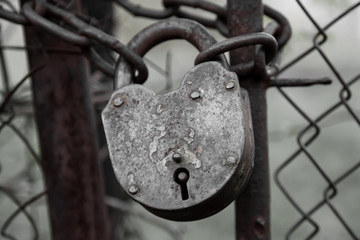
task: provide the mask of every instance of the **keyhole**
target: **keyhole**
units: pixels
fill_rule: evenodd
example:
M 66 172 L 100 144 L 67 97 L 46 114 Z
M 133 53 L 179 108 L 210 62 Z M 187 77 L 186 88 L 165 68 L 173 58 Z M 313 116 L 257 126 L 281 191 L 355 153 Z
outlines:
M 184 168 L 178 168 L 174 173 L 174 179 L 176 183 L 180 185 L 181 190 L 182 200 L 186 200 L 190 197 L 189 196 L 187 185 L 187 181 L 189 180 L 190 175 L 188 170 Z

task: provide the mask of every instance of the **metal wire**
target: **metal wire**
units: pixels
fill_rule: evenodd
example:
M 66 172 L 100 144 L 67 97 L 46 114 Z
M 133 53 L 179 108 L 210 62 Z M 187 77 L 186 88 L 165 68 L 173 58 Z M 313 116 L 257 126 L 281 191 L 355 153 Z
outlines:
M 338 178 L 332 179 L 309 148 L 316 142 L 323 132 L 320 123 L 334 114 L 337 109 L 344 107 L 351 117 L 352 121 L 360 125 L 360 118 L 358 114 L 349 102 L 353 94 L 352 86 L 360 81 L 360 72 L 348 80 L 343 77 L 322 46 L 326 44 L 328 39 L 327 31 L 360 6 L 360 2 L 355 3 L 323 26 L 312 16 L 310 7 L 305 5 L 301 0 L 295 0 L 298 6 L 315 28 L 317 32 L 313 35 L 311 47 L 306 49 L 293 59 L 279 69 L 279 74 L 269 82 L 269 86 L 276 86 L 279 92 L 308 124 L 297 134 L 297 148 L 276 170 L 274 175 L 276 183 L 284 195 L 299 214 L 299 219 L 290 226 L 284 238 L 289 239 L 306 223 L 310 224 L 314 229 L 305 237 L 311 239 L 317 236 L 322 230 L 319 221 L 314 219 L 314 214 L 327 207 L 339 221 L 349 236 L 354 239 L 360 239 L 340 210 L 335 207 L 333 200 L 339 195 L 339 184 L 354 174 L 360 168 L 360 160 L 349 168 L 342 172 L 338 171 Z M 122 55 L 131 54 L 126 47 L 111 36 L 105 35 L 97 28 L 96 24 L 91 24 L 91 19 L 63 9 L 67 9 L 76 1 L 54 1 L 57 5 L 51 5 L 45 1 L 38 1 L 37 4 L 48 4 L 47 10 L 73 28 L 65 28 L 51 22 L 36 11 L 43 11 L 33 7 L 31 2 L 23 7 L 23 13 L 16 10 L 9 1 L 4 0 L 0 2 L 6 4 L 10 11 L 0 8 L 0 17 L 16 23 L 41 25 L 45 30 L 64 38 L 75 45 L 87 46 L 82 49 L 70 53 L 88 55 L 98 67 L 109 76 L 113 76 L 115 69 L 113 64 L 103 60 L 94 49 L 87 47 L 94 45 L 94 40 L 110 47 Z M 339 95 L 334 97 L 337 101 L 328 108 L 319 112 L 316 118 L 312 118 L 281 86 L 302 86 L 316 84 L 330 84 L 330 79 L 326 78 L 314 79 L 300 79 L 296 81 L 292 79 L 281 79 L 281 74 L 305 60 L 305 57 L 315 52 L 318 53 L 335 77 L 332 80 L 340 83 Z M 200 22 L 209 27 L 216 28 L 225 36 L 229 35 L 226 26 L 226 8 L 215 4 L 210 4 L 206 1 L 188 0 L 164 0 L 164 10 L 152 10 L 133 4 L 128 0 L 113 0 L 134 15 L 156 19 L 162 19 L 172 16 L 185 17 Z M 40 158 L 22 131 L 14 122 L 20 114 L 16 110 L 18 105 L 22 103 L 16 95 L 29 77 L 47 65 L 46 63 L 31 70 L 13 86 L 10 86 L 7 74 L 6 61 L 2 52 L 6 49 L 11 50 L 42 49 L 46 58 L 46 52 L 71 52 L 60 49 L 43 49 L 41 45 L 24 47 L 10 46 L 4 46 L 0 41 L 0 58 L 5 89 L 1 90 L 2 98 L 0 105 L 0 135 L 7 129 L 11 129 L 19 138 L 34 160 L 40 162 Z M 285 172 L 299 160 L 303 153 L 317 173 L 327 184 L 323 191 L 321 200 L 313 203 L 311 209 L 304 209 L 301 205 L 299 199 L 293 196 L 285 181 L 280 178 Z M 22 212 L 30 224 L 34 233 L 32 239 L 39 239 L 39 230 L 36 222 L 26 209 L 32 203 L 46 194 L 46 190 L 39 193 L 24 202 L 14 192 L 9 186 L 0 185 L 0 194 L 6 196 L 18 206 L 15 212 L 9 216 L 1 227 L 1 235 L 8 239 L 18 239 L 7 232 L 14 218 Z M 269 7 L 265 5 L 264 12 L 281 26 L 275 35 L 280 48 L 286 45 L 291 33 L 288 21 L 280 14 Z M 182 6 L 197 8 L 216 14 L 214 19 L 206 19 L 188 13 L 181 9 Z M 130 63 L 132 59 L 140 58 L 137 62 L 133 61 L 134 66 L 143 66 L 141 73 L 147 68 L 140 57 L 135 55 L 127 58 Z M 4 171 L 0 163 L 0 174 Z M 168 75 L 167 71 L 162 71 Z
M 4 45 L 0 38 L 0 56 L 2 80 L 3 87 L 0 91 L 0 136 L 5 136 L 5 130 L 10 129 L 10 134 L 17 137 L 20 141 L 29 155 L 27 162 L 34 162 L 39 163 L 42 159 L 37 153 L 37 149 L 35 148 L 25 132 L 28 129 L 17 126 L 16 121 L 26 115 L 32 119 L 34 113 L 31 104 L 31 98 L 24 101 L 21 98 L 21 94 L 24 89 L 24 86 L 31 76 L 47 66 L 47 53 L 82 54 L 82 50 L 73 50 L 57 48 L 43 48 L 39 39 L 37 46 L 14 46 Z M 24 195 L 25 190 L 17 188 L 17 182 L 28 181 L 26 177 L 32 169 L 27 165 L 17 174 L 9 178 L 14 181 L 8 181 L 0 184 L 0 200 L 6 199 L 16 205 L 15 209 L 10 209 L 10 215 L 1 217 L 0 235 L 5 239 L 18 240 L 20 232 L 13 231 L 19 224 L 15 221 L 19 216 L 23 215 L 31 228 L 26 238 L 36 240 L 41 238 L 39 222 L 33 209 L 33 204 L 46 194 L 46 190 L 35 191 L 28 199 L 18 195 Z M 43 63 L 32 69 L 14 84 L 12 85 L 8 72 L 8 66 L 13 63 L 6 58 L 4 51 L 25 51 L 28 50 L 38 50 L 42 55 Z M 108 100 L 111 88 L 107 88 L 105 93 L 93 92 L 94 104 L 103 106 Z M 161 68 L 155 63 L 151 63 L 151 67 L 159 71 L 164 77 L 169 78 L 169 70 Z M 7 169 L 3 167 L 2 162 L 6 158 L 12 156 L 2 156 L 0 163 L 0 178 Z M 13 21 L 20 24 L 29 23 L 24 17 L 24 21 Z M 181 238 L 182 233 L 178 232 L 176 239 Z M 0 205 L 3 210 L 8 206 Z M 21 20 L 23 16 L 17 13 L 16 17 L 21 16 Z M 173 226 L 174 233 L 178 229 Z M 104 63 L 101 57 L 100 62 Z M 93 47 L 88 50 L 92 51 Z M 114 70 L 109 74 L 113 74 Z M 155 222 L 154 224 L 161 226 Z M 15 9 L 10 9 L 15 12 Z
M 319 164 L 318 161 L 309 149 L 309 146 L 314 143 L 321 134 L 321 129 L 319 123 L 329 117 L 339 108 L 343 106 L 347 109 L 354 122 L 360 125 L 359 118 L 352 107 L 348 103 L 352 95 L 351 86 L 360 79 L 360 73 L 349 81 L 346 82 L 321 46 L 326 43 L 328 37 L 326 32 L 337 22 L 344 19 L 349 13 L 357 8 L 360 4 L 359 2 L 351 6 L 323 27 L 319 24 L 311 14 L 309 8 L 304 5 L 301 0 L 296 0 L 297 3 L 301 9 L 318 31 L 313 38 L 313 45 L 301 53 L 282 68 L 280 70 L 281 73 L 290 68 L 295 66 L 311 53 L 318 52 L 335 77 L 342 87 L 339 92 L 339 101 L 334 104 L 330 107 L 320 112 L 318 117 L 313 119 L 281 88 L 277 89 L 295 109 L 309 124 L 298 133 L 297 140 L 299 148 L 285 161 L 275 170 L 275 180 L 280 189 L 288 200 L 299 213 L 302 217 L 291 226 L 285 237 L 286 239 L 290 239 L 299 228 L 306 222 L 311 224 L 314 228 L 312 232 L 305 239 L 313 239 L 321 230 L 318 222 L 314 220 L 313 215 L 322 209 L 326 206 L 330 208 L 336 218 L 340 221 L 344 228 L 353 239 L 359 238 L 351 227 L 332 204 L 331 200 L 335 198 L 338 192 L 338 184 L 345 179 L 351 176 L 359 167 L 360 161 L 343 173 L 336 179 L 332 180 L 325 171 Z M 293 164 L 298 160 L 301 153 L 305 154 L 320 176 L 326 181 L 328 185 L 324 190 L 323 199 L 315 204 L 307 211 L 303 209 L 298 201 L 290 192 L 286 187 L 286 183 L 280 179 L 280 175 L 288 169 Z M 315 130 L 309 139 L 304 139 L 304 135 L 310 133 Z
M 32 158 L 29 161 L 33 160 L 39 164 L 41 158 L 37 155 L 36 151 L 21 129 L 16 126 L 14 122 L 18 116 L 15 111 L 15 108 L 17 104 L 21 103 L 21 101 L 17 101 L 18 96 L 14 96 L 21 91 L 21 89 L 27 80 L 46 65 L 46 53 L 42 51 L 44 54 L 44 63 L 32 69 L 10 89 L 9 77 L 5 74 L 3 74 L 3 81 L 6 83 L 5 88 L 2 94 L 2 100 L 0 104 L 0 134 L 3 134 L 5 128 L 10 128 L 19 139 Z M 35 195 L 24 202 L 23 203 L 17 195 L 17 189 L 13 189 L 7 185 L 0 185 L 0 197 L 5 196 L 14 203 L 15 203 L 18 208 L 9 216 L 5 220 L 1 227 L 1 235 L 6 239 L 16 240 L 18 238 L 12 234 L 7 232 L 8 228 L 9 228 L 18 214 L 23 213 L 29 222 L 31 227 L 33 230 L 33 240 L 39 239 L 39 231 L 37 223 L 33 217 L 28 212 L 26 208 L 45 194 L 45 191 Z M 7 63 L 3 53 L 4 49 L 2 44 L 1 46 L 0 53 L 2 56 L 2 61 Z M 7 65 L 2 63 L 2 72 L 7 73 Z M 22 173 L 26 173 L 32 169 L 26 168 L 19 172 Z M 16 181 L 24 180 L 22 174 L 17 177 Z M 4 121 L 3 117 L 9 115 Z M 0 170 L 2 168 L 0 161 Z M 0 171 L 1 176 L 1 170 Z

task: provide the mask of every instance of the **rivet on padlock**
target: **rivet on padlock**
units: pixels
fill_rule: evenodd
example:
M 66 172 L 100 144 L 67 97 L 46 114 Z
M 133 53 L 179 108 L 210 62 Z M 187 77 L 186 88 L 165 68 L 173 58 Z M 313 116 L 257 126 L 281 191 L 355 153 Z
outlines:
M 116 107 L 121 107 L 124 102 L 123 98 L 121 96 L 117 96 L 114 98 L 113 105 Z
M 201 93 L 198 91 L 193 91 L 190 95 L 193 100 L 197 100 L 201 98 Z
M 231 80 L 225 83 L 225 87 L 227 90 L 231 90 L 235 89 L 235 87 L 236 85 L 234 80 Z
M 128 192 L 131 197 L 153 213 L 164 218 L 180 221 L 196 220 L 213 215 L 227 206 L 237 197 L 249 178 L 253 163 L 254 148 L 248 98 L 246 91 L 240 88 L 236 73 L 226 70 L 222 55 L 219 62 L 215 61 L 202 63 L 194 67 L 185 75 L 179 88 L 171 92 L 156 96 L 153 92 L 138 84 L 131 84 L 135 80 L 130 65 L 122 58 L 117 67 L 116 88 L 108 104 L 103 111 L 102 115 L 109 151 L 115 174 L 121 186 Z M 185 38 L 200 50 L 207 48 L 216 42 L 201 25 L 189 20 L 172 19 L 159 22 L 145 29 L 133 38 L 129 45 L 136 53 L 142 56 L 154 45 L 167 39 Z M 150 38 L 145 36 L 151 36 L 152 43 L 145 42 Z
M 181 162 L 181 158 L 182 158 L 181 154 L 177 153 L 174 153 L 172 157 L 173 159 L 176 163 L 180 163 Z

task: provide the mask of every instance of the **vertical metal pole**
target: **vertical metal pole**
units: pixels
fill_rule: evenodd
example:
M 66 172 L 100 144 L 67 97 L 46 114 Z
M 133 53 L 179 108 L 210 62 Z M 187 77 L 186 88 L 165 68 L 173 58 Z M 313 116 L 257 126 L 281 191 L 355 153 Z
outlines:
M 255 74 L 245 77 L 239 77 L 241 86 L 248 90 L 251 107 L 253 124 L 255 143 L 255 164 L 252 175 L 247 186 L 236 201 L 236 239 L 241 240 L 270 239 L 270 224 L 269 220 L 270 212 L 269 173 L 268 162 L 267 123 L 266 103 L 266 82 Z M 263 21 L 263 9 L 262 0 L 228 0 L 228 10 L 227 21 L 231 36 L 262 31 Z M 247 47 L 230 52 L 231 64 L 236 65 L 248 64 L 255 60 L 255 47 Z
M 31 69 L 46 62 L 46 66 L 35 74 L 32 79 L 32 85 L 34 97 L 34 106 L 41 147 L 42 158 L 41 162 L 47 190 L 47 195 L 53 240 L 109 240 L 109 226 L 104 199 L 103 182 L 98 159 L 97 140 L 95 132 L 95 126 L 93 109 L 90 100 L 87 78 L 87 67 L 84 58 L 78 54 L 48 52 L 46 60 L 41 50 L 29 50 L 28 55 Z M 64 49 L 70 51 L 79 51 L 72 46 L 41 30 L 31 26 L 25 26 L 26 43 L 30 46 L 39 46 L 46 48 Z M 81 3 L 77 0 L 76 10 L 81 11 Z
M 87 11 L 87 15 L 99 19 L 105 20 L 103 25 L 101 23 L 101 30 L 111 34 L 114 26 L 115 25 L 113 13 L 113 1 L 86 0 L 82 0 L 83 5 Z M 105 159 L 100 159 L 100 161 L 104 160 L 102 164 L 105 186 L 105 192 L 107 196 L 115 197 L 124 201 L 130 200 L 126 193 L 122 189 L 119 184 L 115 176 L 111 161 L 109 157 Z M 125 215 L 120 211 L 110 207 L 108 209 L 109 219 L 111 224 L 110 239 L 117 240 L 122 240 L 125 235 L 126 227 L 125 219 Z M 101 118 L 101 110 L 97 108 L 96 116 L 98 117 L 97 122 L 97 127 L 99 139 L 99 143 L 100 149 L 107 144 Z M 108 53 L 109 49 L 108 47 L 100 45 L 94 47 L 96 52 L 100 54 L 103 58 L 111 62 L 111 53 Z M 110 81 L 114 81 L 111 78 Z

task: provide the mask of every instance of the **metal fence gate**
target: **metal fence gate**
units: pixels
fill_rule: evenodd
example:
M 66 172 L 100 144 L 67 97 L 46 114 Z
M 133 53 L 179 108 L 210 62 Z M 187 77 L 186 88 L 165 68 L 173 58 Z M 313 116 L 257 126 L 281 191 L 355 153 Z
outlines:
M 258 37 L 245 47 L 233 47 L 217 50 L 217 54 L 228 51 L 232 70 L 239 74 L 240 84 L 249 92 L 255 139 L 255 165 L 250 181 L 235 203 L 235 225 L 236 239 L 268 239 L 272 238 L 299 239 L 359 239 L 358 209 L 359 193 L 359 109 L 359 61 L 356 57 L 359 47 L 359 1 L 290 1 L 286 3 L 302 18 L 297 19 L 289 13 L 275 10 L 276 1 L 268 1 L 266 6 L 261 0 L 229 0 L 225 2 L 190 0 L 163 0 L 161 9 L 151 8 L 151 4 L 124 0 L 112 0 L 71 1 L 53 0 L 18 1 L 2 0 L 0 11 L 1 24 L 0 41 L 1 86 L 0 111 L 0 212 L 1 236 L 5 239 L 48 239 L 51 234 L 52 239 L 146 239 L 138 229 L 127 222 L 128 216 L 138 216 L 165 230 L 174 239 L 183 239 L 186 235 L 181 226 L 154 218 L 134 209 L 114 179 L 103 134 L 99 116 L 111 93 L 114 70 L 114 53 L 124 57 L 136 68 L 140 76 L 147 75 L 147 65 L 165 79 L 165 91 L 173 88 L 171 60 L 177 57 L 167 53 L 165 68 L 152 59 L 141 58 L 112 35 L 113 28 L 124 22 L 146 19 L 188 18 L 217 31 L 221 49 L 237 36 L 265 31 L 276 37 L 278 52 L 269 64 L 264 63 L 269 52 L 258 49 L 267 43 Z M 283 97 L 278 102 L 283 104 L 276 109 L 269 106 L 270 121 L 279 121 L 278 130 L 267 128 L 267 114 L 266 91 L 271 88 L 267 99 Z M 269 165 L 278 189 L 272 190 L 273 195 L 283 193 L 281 206 L 274 207 L 270 217 L 270 182 Z M 27 54 L 30 70 L 22 77 L 18 65 L 27 63 L 16 59 L 8 52 Z M 10 36 L 16 27 L 13 23 L 24 27 L 25 46 Z M 291 24 L 300 19 L 311 30 L 302 36 Z M 297 117 L 287 127 L 282 124 L 287 111 L 293 111 Z M 279 149 L 278 153 L 269 155 L 282 160 L 268 159 L 268 132 L 270 139 L 270 150 Z M 315 3 L 332 13 L 324 17 L 315 10 Z M 300 43 L 293 46 L 290 38 L 292 30 Z M 119 24 L 112 11 L 122 8 Z M 334 35 L 332 29 L 344 28 L 345 35 Z M 342 55 L 333 55 L 335 48 L 343 48 Z M 275 232 L 270 233 L 270 225 L 274 225 Z M 317 69 L 313 69 L 310 63 L 316 62 Z M 34 130 L 36 124 L 38 131 L 38 141 Z M 123 17 L 125 11 L 134 16 Z M 296 50 L 287 51 L 287 44 Z M 298 71 L 307 67 L 309 72 Z M 282 54 L 286 59 L 280 64 Z

